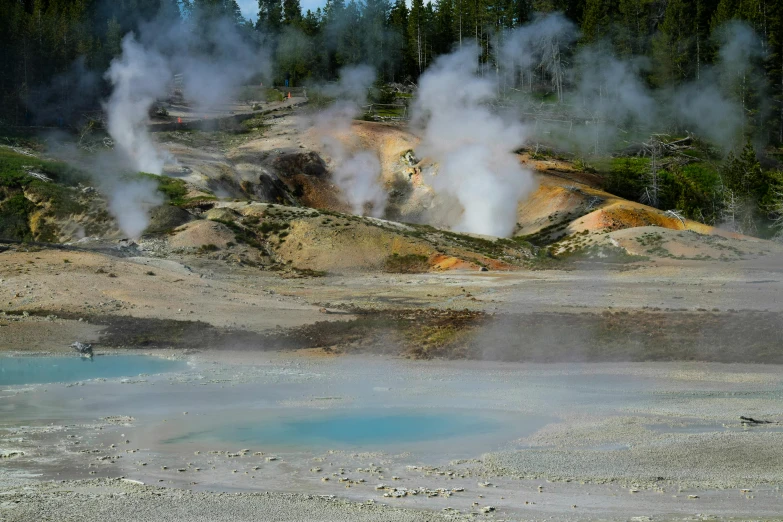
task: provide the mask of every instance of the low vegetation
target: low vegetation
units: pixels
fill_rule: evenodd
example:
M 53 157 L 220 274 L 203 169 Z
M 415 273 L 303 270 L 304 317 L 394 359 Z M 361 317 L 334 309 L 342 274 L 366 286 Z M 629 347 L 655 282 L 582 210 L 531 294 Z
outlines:
M 412 254 L 401 255 L 394 253 L 386 259 L 384 266 L 384 271 L 390 273 L 421 273 L 426 272 L 430 269 L 427 256 Z
M 720 225 L 738 232 L 769 239 L 780 232 L 776 224 L 783 208 L 783 171 L 775 168 L 763 168 L 752 145 L 748 144 L 740 151 L 730 153 L 725 159 L 716 155 L 705 145 L 697 143 L 687 157 L 680 155 L 665 155 L 656 159 L 654 165 L 650 157 L 618 157 L 590 162 L 604 178 L 606 190 L 623 198 L 648 204 L 662 210 L 675 210 L 685 217 L 710 225 Z
M 87 178 L 84 174 L 62 162 L 44 160 L 6 148 L 0 147 L 0 238 L 30 241 L 34 240 L 48 242 L 57 241 L 56 231 L 52 224 L 53 220 L 84 212 L 86 209 L 73 185 Z

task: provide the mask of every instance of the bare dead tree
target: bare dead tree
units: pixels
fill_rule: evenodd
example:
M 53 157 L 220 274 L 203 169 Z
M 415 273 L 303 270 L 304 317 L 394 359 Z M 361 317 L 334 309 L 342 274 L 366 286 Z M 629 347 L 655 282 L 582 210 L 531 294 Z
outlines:
M 558 38 L 550 36 L 546 36 L 542 39 L 541 46 L 541 60 L 539 66 L 544 71 L 550 75 L 553 88 L 557 94 L 558 102 L 562 104 L 563 98 L 563 82 L 565 75 L 565 65 L 561 58 L 560 42 Z
M 657 208 L 660 201 L 660 191 L 661 193 L 659 174 L 659 164 L 662 151 L 661 140 L 654 136 L 643 145 L 650 157 L 650 165 L 645 177 L 645 187 L 640 199 L 641 202 Z
M 723 192 L 723 203 L 721 213 L 721 222 L 724 227 L 733 232 L 741 232 L 740 221 L 738 217 L 740 210 L 740 205 L 735 193 L 730 189 L 726 188 Z
M 664 213 L 669 216 L 677 219 L 681 222 L 684 227 L 685 225 L 685 219 L 681 211 L 677 210 L 668 210 Z
M 592 196 L 590 197 L 589 197 L 585 204 L 586 209 L 587 211 L 591 211 L 593 210 L 604 201 L 604 199 L 600 197 L 596 196 Z

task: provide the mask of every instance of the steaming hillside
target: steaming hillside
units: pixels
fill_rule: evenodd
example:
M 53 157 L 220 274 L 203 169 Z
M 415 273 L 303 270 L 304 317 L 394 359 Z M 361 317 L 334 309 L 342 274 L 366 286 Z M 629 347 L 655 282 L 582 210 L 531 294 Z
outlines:
M 606 192 L 602 176 L 581 171 L 572 162 L 522 153 L 514 160 L 531 173 L 536 189 L 515 207 L 516 222 L 512 238 L 504 239 L 456 233 L 450 230 L 461 220 L 458 202 L 444 201 L 429 183 L 439 175 L 439 165 L 430 158 L 417 158 L 414 152 L 421 139 L 398 126 L 356 121 L 337 135 L 343 151 L 367 150 L 379 159 L 379 183 L 386 202 L 380 219 L 352 215 L 350 202 L 334 177 L 334 147 L 324 146 L 317 126 L 301 131 L 300 109 L 287 107 L 265 120 L 247 120 L 260 130 L 236 134 L 238 141 L 214 142 L 232 134 L 223 131 L 158 133 L 154 137 L 178 162 L 167 170 L 168 176 L 140 176 L 141 181 L 155 183 L 163 204 L 153 208 L 139 247 L 161 256 L 180 258 L 195 257 L 278 270 L 287 275 L 311 275 L 323 272 L 365 271 L 416 272 L 457 269 L 517 270 L 573 261 L 623 263 L 640 262 L 647 258 L 738 259 L 776 249 L 771 244 L 721 232 L 707 226 Z M 68 164 L 48 161 L 27 150 L 4 148 L 2 158 L 4 169 L 2 204 L 4 235 L 10 239 L 101 245 L 124 236 L 108 211 L 111 201 Z M 652 231 L 649 227 L 696 233 L 685 236 Z M 671 240 L 684 245 L 669 247 L 663 244 Z

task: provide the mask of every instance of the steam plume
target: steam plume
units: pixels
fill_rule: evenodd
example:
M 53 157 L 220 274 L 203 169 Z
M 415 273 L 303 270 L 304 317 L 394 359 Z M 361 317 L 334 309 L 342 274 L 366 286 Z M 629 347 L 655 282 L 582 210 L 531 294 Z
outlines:
M 146 49 L 137 42 L 133 34 L 129 34 L 122 42 L 122 55 L 113 60 L 106 75 L 113 85 L 113 91 L 105 107 L 109 133 L 112 137 L 118 150 L 128 158 L 136 170 L 160 175 L 164 164 L 164 159 L 153 143 L 147 128 L 149 111 L 155 101 L 165 96 L 172 77 L 171 71 L 166 60 L 155 49 Z
M 134 238 L 139 237 L 149 224 L 149 212 L 164 202 L 164 198 L 157 190 L 157 185 L 154 181 L 147 179 L 121 181 L 110 191 L 109 204 L 109 210 L 116 218 L 120 229 L 129 237 Z
M 656 89 L 649 87 L 645 77 L 652 72 L 650 63 L 643 57 L 617 57 L 603 41 L 573 49 L 578 33 L 577 28 L 559 13 L 537 17 L 532 23 L 504 33 L 496 40 L 495 57 L 503 79 L 502 93 L 511 96 L 527 118 L 536 122 L 534 138 L 547 140 L 557 147 L 580 153 L 604 153 L 622 139 L 641 140 L 651 132 L 694 131 L 727 152 L 741 142 L 746 118 L 748 97 L 760 90 L 758 62 L 763 55 L 760 40 L 751 27 L 743 22 L 731 21 L 720 31 L 718 60 L 715 66 L 701 65 L 697 80 L 679 85 Z M 534 82 L 547 78 L 558 103 L 543 104 L 531 96 Z
M 315 116 L 314 124 L 321 137 L 322 144 L 334 162 L 333 179 L 340 189 L 354 213 L 360 215 L 367 213 L 377 218 L 384 214 L 387 201 L 387 195 L 380 181 L 381 165 L 377 155 L 367 150 L 352 152 L 343 141 L 345 135 L 351 133 L 351 120 L 361 113 L 361 105 L 366 104 L 367 93 L 375 78 L 375 70 L 366 65 L 354 66 L 341 69 L 339 82 L 335 85 L 327 86 L 324 90 L 327 95 L 335 97 L 336 101 L 329 107 Z
M 496 97 L 497 87 L 496 81 L 477 75 L 478 47 L 466 46 L 461 50 L 438 58 L 420 79 L 419 88 L 413 106 L 413 122 L 422 131 L 422 141 L 416 155 L 429 157 L 439 164 L 438 172 L 428 181 L 436 192 L 456 197 L 463 210 L 460 220 L 453 228 L 459 231 L 505 237 L 512 234 L 515 228 L 517 203 L 534 185 L 531 173 L 521 167 L 513 151 L 522 146 L 528 133 L 524 125 L 510 119 L 506 120 L 487 106 L 487 102 Z
M 108 131 L 115 143 L 115 149 L 121 156 L 119 163 L 127 166 L 133 171 L 161 174 L 166 160 L 166 154 L 156 147 L 147 128 L 149 112 L 155 102 L 164 98 L 169 93 L 174 75 L 182 73 L 184 94 L 200 111 L 230 101 L 240 86 L 255 75 L 268 73 L 269 61 L 265 52 L 243 39 L 236 26 L 227 19 L 207 20 L 195 12 L 192 19 L 195 25 L 175 24 L 160 20 L 143 26 L 138 39 L 130 33 L 122 41 L 122 54 L 113 60 L 106 76 L 113 85 L 112 94 L 104 106 L 107 115 Z M 122 172 L 116 170 L 103 173 L 99 182 L 104 190 L 108 190 L 111 211 L 117 219 L 122 231 L 132 237 L 137 237 L 148 225 L 149 210 L 162 202 L 162 197 L 156 193 L 156 184 L 150 181 L 126 181 L 121 178 Z

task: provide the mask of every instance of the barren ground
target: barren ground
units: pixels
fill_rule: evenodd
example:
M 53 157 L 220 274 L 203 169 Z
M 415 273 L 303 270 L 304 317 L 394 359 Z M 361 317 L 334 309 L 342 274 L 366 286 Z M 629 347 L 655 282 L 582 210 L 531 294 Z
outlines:
M 257 180 L 277 161 L 300 161 L 297 150 L 319 150 L 319 136 L 301 130 L 301 121 L 286 106 L 264 130 L 255 129 L 236 142 L 175 131 L 163 141 L 180 162 L 169 174 L 188 182 L 190 194 L 216 194 L 199 217 L 162 235 L 137 242 L 97 240 L 60 247 L 0 243 L 0 356 L 74 354 L 68 345 L 77 340 L 93 343 L 99 357 L 122 353 L 144 353 L 187 361 L 187 370 L 141 378 L 0 388 L 0 520 L 206 520 L 464 520 L 482 518 L 501 520 L 775 520 L 782 511 L 781 377 L 783 321 L 783 248 L 773 243 L 727 234 L 607 196 L 590 176 L 558 161 L 521 160 L 542 172 L 538 191 L 519 208 L 519 235 L 551 246 L 562 262 L 529 261 L 532 243 L 508 242 L 519 256 L 500 261 L 485 239 L 443 235 L 432 238 L 417 229 L 395 224 L 248 201 L 239 181 Z M 393 444 L 372 449 L 255 447 L 240 456 L 234 440 L 219 441 L 214 448 L 169 445 L 162 435 L 223 426 L 279 410 L 293 414 L 412 407 L 442 411 L 463 410 L 504 420 L 508 432 L 441 445 Z M 415 145 L 415 137 L 390 126 L 355 122 L 355 145 L 377 146 L 385 182 L 408 178 L 414 206 L 430 196 L 421 181 L 426 158 L 407 166 L 400 156 Z M 424 273 L 388 273 L 381 268 L 392 253 L 421 254 Z M 263 237 L 265 252 L 239 239 L 262 220 L 269 230 L 285 221 L 285 236 Z M 339 198 L 333 193 L 322 199 L 330 210 L 341 210 Z M 747 415 L 770 423 L 747 427 L 738 418 Z M 309 186 L 313 199 L 330 184 L 323 180 Z M 393 488 L 424 488 L 430 493 L 403 495 Z

